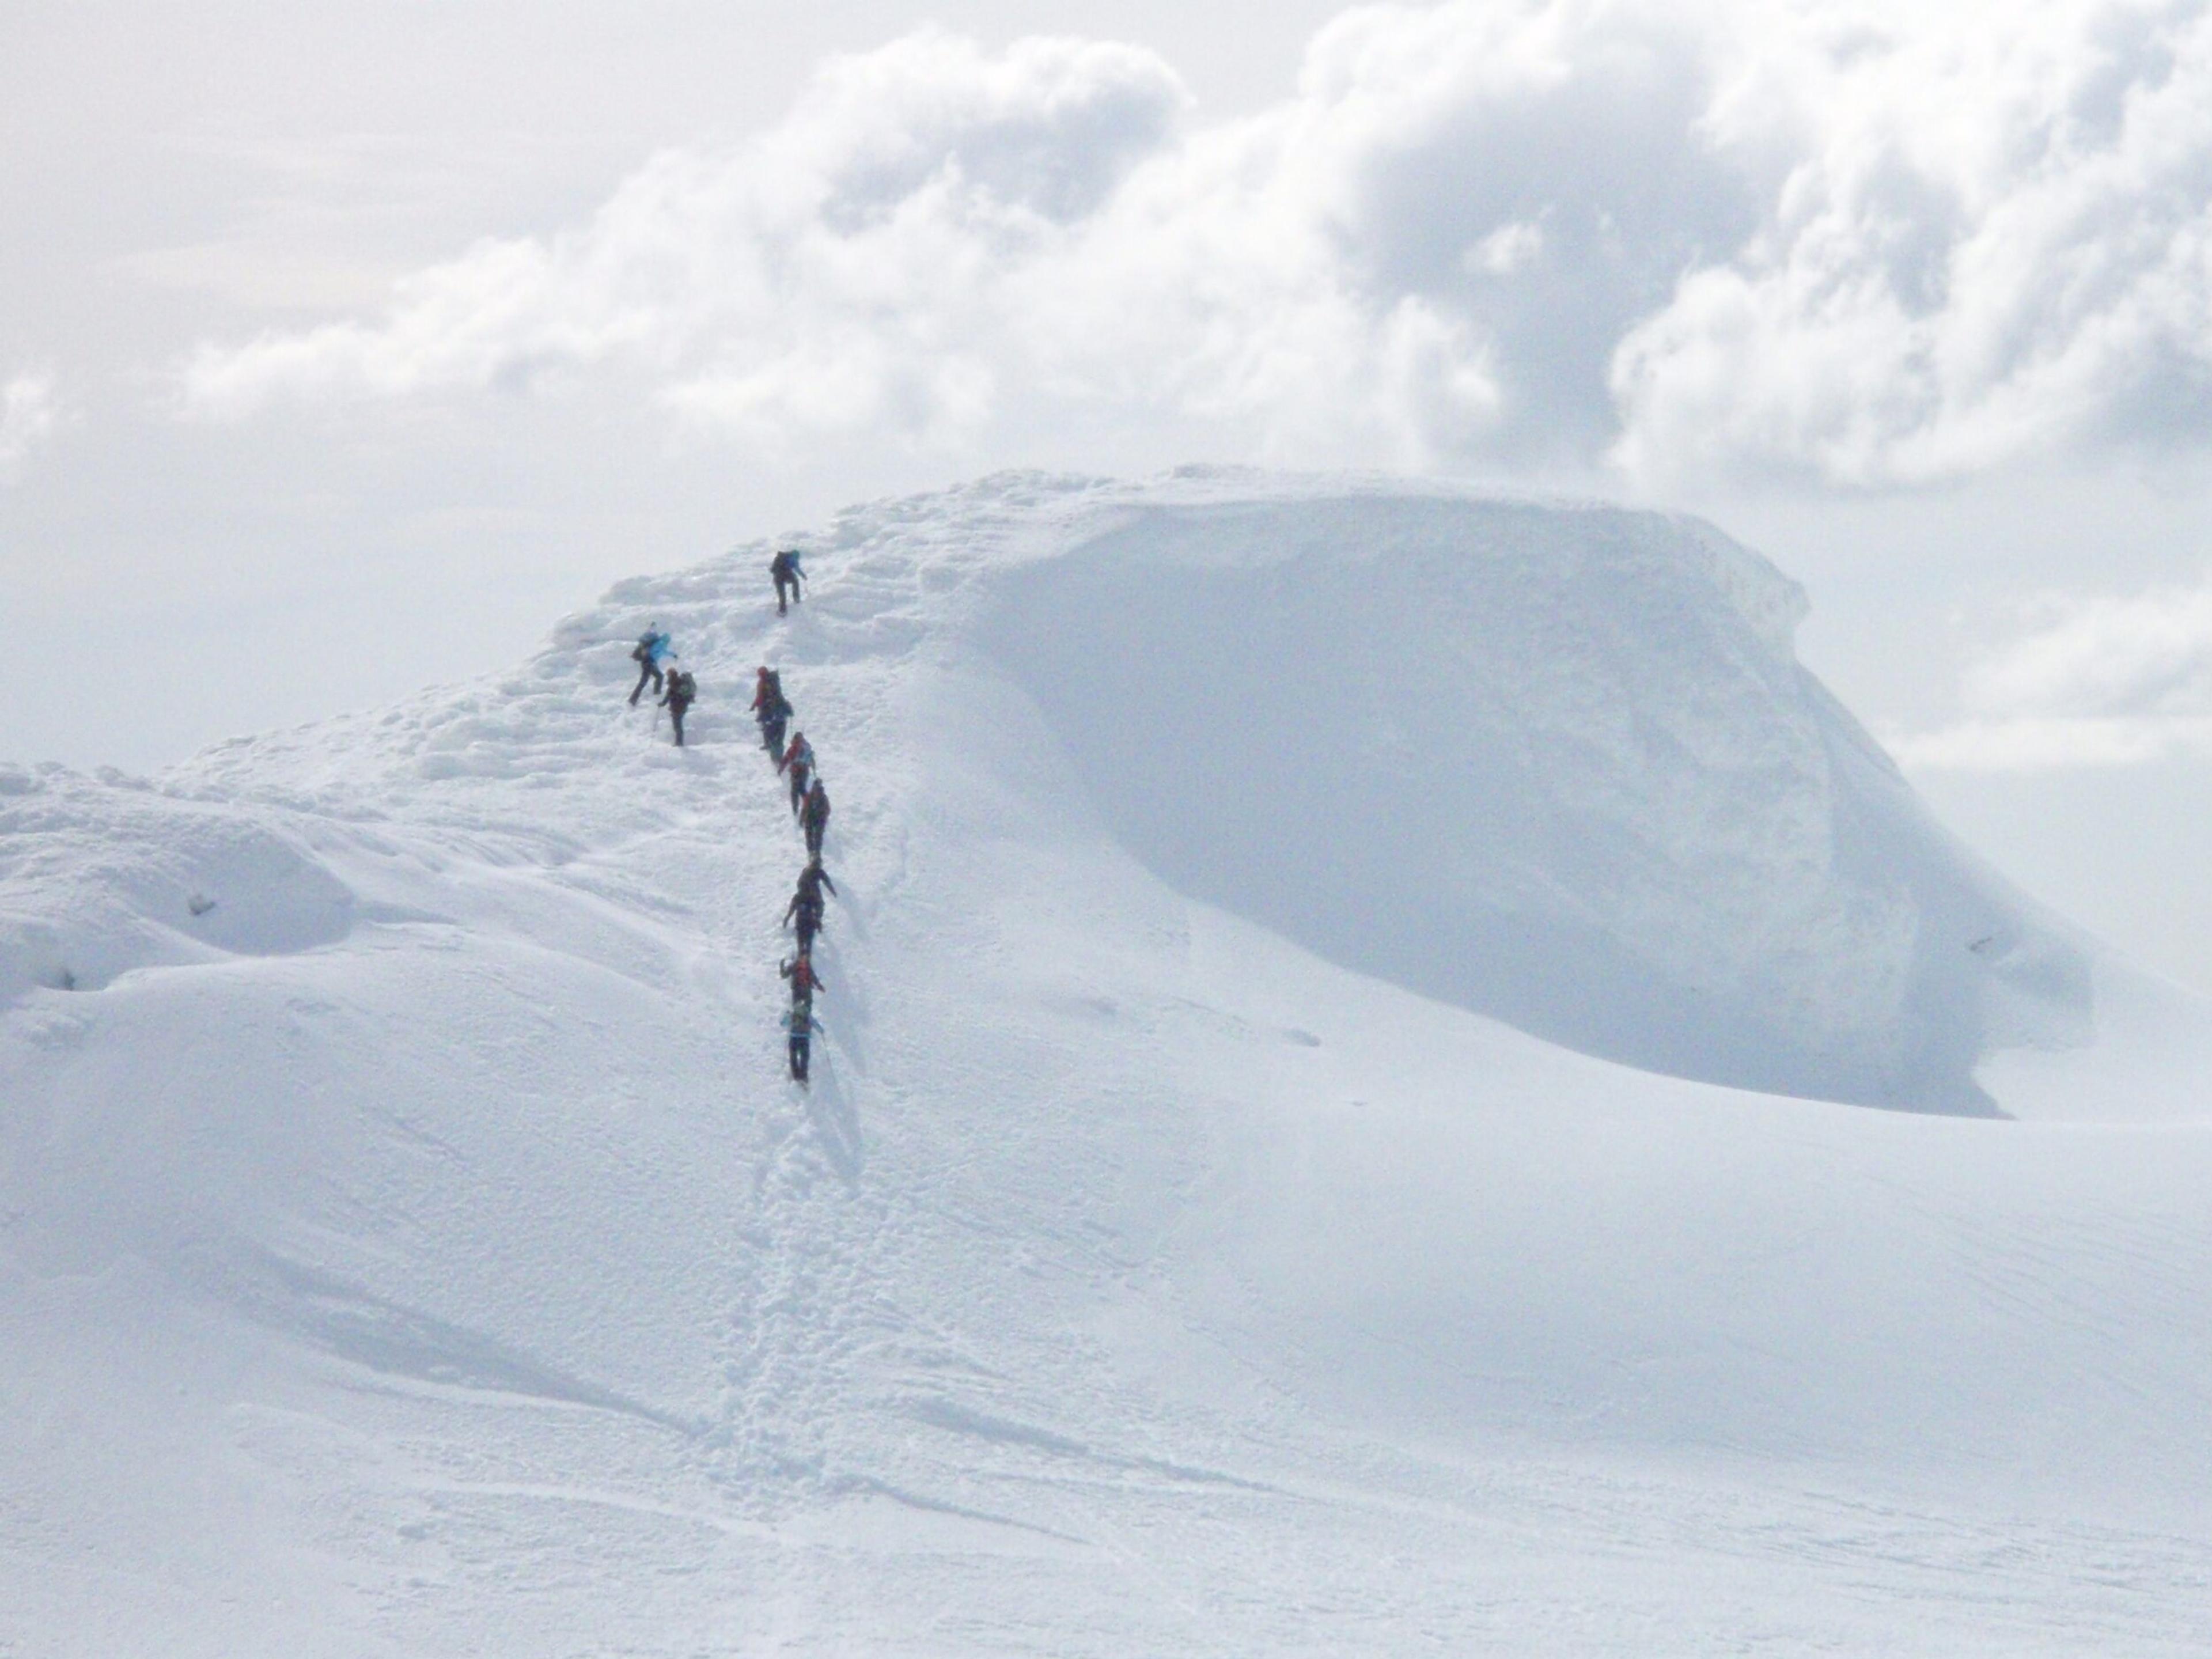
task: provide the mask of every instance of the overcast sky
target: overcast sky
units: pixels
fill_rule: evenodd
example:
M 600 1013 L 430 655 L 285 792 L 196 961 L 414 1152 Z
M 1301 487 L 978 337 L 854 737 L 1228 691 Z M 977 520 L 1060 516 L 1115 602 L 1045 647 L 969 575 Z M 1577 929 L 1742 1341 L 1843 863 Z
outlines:
M 513 660 L 611 580 L 817 521 L 839 504 L 1019 465 L 1130 474 L 1195 459 L 1423 471 L 1701 510 L 1808 584 L 1804 656 L 1898 751 L 1947 818 L 2029 888 L 2154 965 L 2212 988 L 2212 878 L 2202 854 L 2212 781 L 2212 27 L 2207 4 L 2111 0 L 1989 5 L 1537 2 L 1359 9 L 1297 0 L 749 3 L 365 0 L 344 6 L 10 0 L 0 35 L 0 757 L 152 769 L 229 732 L 306 720 Z

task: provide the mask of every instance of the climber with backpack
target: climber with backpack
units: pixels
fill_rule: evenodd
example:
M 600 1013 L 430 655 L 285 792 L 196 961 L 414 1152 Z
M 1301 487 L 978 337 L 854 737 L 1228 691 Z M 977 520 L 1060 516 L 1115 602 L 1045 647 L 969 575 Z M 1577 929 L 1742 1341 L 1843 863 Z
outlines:
M 668 708 L 673 728 L 675 746 L 684 746 L 684 721 L 686 710 L 696 698 L 696 680 L 689 672 L 678 669 L 668 674 L 666 693 L 660 700 L 660 705 Z
M 790 802 L 794 816 L 799 812 L 812 778 L 814 753 L 803 732 L 793 735 L 790 744 L 779 763 L 779 769 L 786 773 L 790 781 Z
M 769 568 L 777 596 L 779 616 L 787 614 L 787 605 L 799 601 L 805 575 L 800 564 L 801 555 L 799 550 L 790 549 L 775 553 Z
M 827 989 L 811 963 L 810 951 L 803 951 L 779 965 L 780 976 L 790 981 L 793 1006 L 810 1006 L 815 993 Z
M 837 893 L 835 884 L 823 868 L 820 856 L 817 853 L 809 861 L 798 880 L 795 899 L 803 899 L 820 908 L 823 903 L 823 893 L 825 889 L 832 896 Z
M 822 927 L 825 906 L 818 888 L 810 890 L 804 878 L 787 906 L 783 922 L 794 926 L 799 954 L 810 954 L 811 946 Z
M 654 628 L 649 628 L 640 638 L 630 653 L 631 659 L 640 665 L 641 671 L 638 681 L 628 700 L 635 708 L 649 682 L 656 693 L 662 691 L 664 678 L 660 664 L 672 652 L 672 641 L 669 635 Z
M 764 665 L 758 670 L 756 691 L 751 708 L 762 731 L 764 745 L 781 768 L 787 723 L 793 711 L 782 692 L 777 671 Z
M 819 860 L 830 808 L 826 786 L 817 777 L 805 794 L 799 815 L 807 851 L 811 860 Z

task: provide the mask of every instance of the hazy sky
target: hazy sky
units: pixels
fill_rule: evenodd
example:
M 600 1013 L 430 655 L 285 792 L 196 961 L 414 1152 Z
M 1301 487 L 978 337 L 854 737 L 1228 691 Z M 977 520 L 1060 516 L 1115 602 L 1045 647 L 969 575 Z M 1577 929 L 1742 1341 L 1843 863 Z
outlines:
M 1072 4 L 372 3 L 343 6 L 11 1 L 0 34 L 0 756 L 152 769 L 228 732 L 305 720 L 512 660 L 613 579 L 814 521 L 840 504 L 1018 465 L 1136 473 L 1194 459 L 1419 471 L 1702 510 L 1808 584 L 1805 657 L 1896 749 L 1950 822 L 2033 890 L 2158 967 L 2212 988 L 2212 885 L 2198 836 L 2212 792 L 2212 9 L 2149 0 L 1972 4 L 1493 3 L 1355 9 L 1295 0 Z

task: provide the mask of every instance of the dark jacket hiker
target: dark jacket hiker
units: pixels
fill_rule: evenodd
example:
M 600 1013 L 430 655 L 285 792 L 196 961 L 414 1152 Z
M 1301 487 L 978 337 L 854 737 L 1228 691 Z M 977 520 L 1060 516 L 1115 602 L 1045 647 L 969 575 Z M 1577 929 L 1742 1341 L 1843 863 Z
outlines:
M 800 817 L 807 851 L 811 857 L 819 858 L 830 809 L 826 787 L 818 778 L 813 781 L 804 799 Z
M 800 565 L 801 555 L 798 550 L 786 550 L 777 553 L 772 560 L 769 568 L 775 589 L 780 615 L 787 614 L 788 604 L 799 600 L 805 575 Z
M 673 727 L 675 745 L 684 746 L 684 720 L 686 710 L 696 698 L 696 681 L 689 671 L 677 670 L 668 677 L 667 691 L 659 702 L 669 709 Z
M 818 893 L 811 896 L 803 890 L 795 893 L 787 909 L 783 921 L 794 927 L 799 952 L 808 953 L 822 926 L 825 906 Z
M 751 708 L 763 735 L 763 744 L 781 769 L 787 724 L 793 710 L 781 690 L 779 676 L 771 668 L 760 668 Z
M 793 901 L 794 905 L 802 901 L 811 903 L 818 908 L 823 904 L 823 893 L 825 889 L 834 896 L 837 890 L 823 867 L 818 855 L 810 860 L 799 878 Z

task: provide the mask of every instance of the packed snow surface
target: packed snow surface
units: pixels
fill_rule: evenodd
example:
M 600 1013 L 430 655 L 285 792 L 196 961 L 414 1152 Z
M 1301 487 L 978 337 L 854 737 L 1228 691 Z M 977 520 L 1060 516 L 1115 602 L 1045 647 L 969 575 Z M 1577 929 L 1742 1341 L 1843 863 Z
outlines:
M 2202 1653 L 2211 1642 L 2211 1132 L 2203 1011 L 2038 910 L 1954 844 L 1790 650 L 1802 596 L 1764 561 L 1693 520 L 1407 486 L 1192 471 L 1139 486 L 1023 476 L 851 512 L 804 541 L 814 586 L 779 621 L 760 543 L 685 574 L 623 583 L 519 670 L 374 714 L 222 746 L 155 780 L 0 769 L 0 1655 Z M 744 709 L 759 663 L 776 663 L 835 799 L 814 1087 L 782 1080 L 776 966 L 799 839 Z M 681 751 L 630 688 L 629 641 L 664 626 L 702 688 Z

